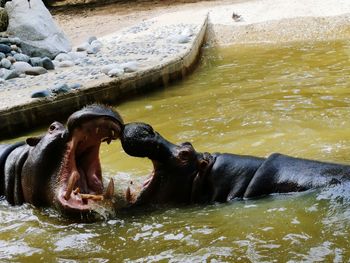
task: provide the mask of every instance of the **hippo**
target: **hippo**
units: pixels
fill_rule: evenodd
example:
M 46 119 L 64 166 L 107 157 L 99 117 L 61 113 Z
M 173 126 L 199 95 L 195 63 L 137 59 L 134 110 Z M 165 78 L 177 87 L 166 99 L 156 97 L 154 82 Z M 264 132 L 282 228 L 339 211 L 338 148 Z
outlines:
M 135 157 L 147 157 L 152 161 L 154 168 L 152 173 L 144 183 L 142 189 L 134 198 L 130 205 L 135 206 L 150 204 L 202 204 L 218 202 L 226 202 L 236 199 L 243 199 L 256 198 L 276 193 L 284 193 L 305 191 L 311 189 L 341 183 L 350 180 L 350 166 L 291 157 L 279 153 L 275 153 L 266 158 L 225 153 L 202 153 L 195 150 L 191 143 L 187 142 L 177 145 L 170 142 L 164 138 L 149 125 L 144 123 L 130 123 L 125 125 L 120 139 L 124 150 L 128 154 Z
M 119 138 L 124 124 L 119 113 L 104 105 L 92 104 L 74 113 L 67 119 L 67 128 L 59 122 L 53 122 L 44 135 L 26 139 L 26 141 L 13 144 L 0 145 L 0 195 L 5 197 L 8 202 L 13 205 L 20 205 L 26 202 L 38 207 L 52 207 L 67 215 L 76 215 L 80 217 L 91 212 L 98 201 L 107 200 L 112 197 L 114 190 L 113 178 L 105 188 L 103 181 L 99 155 L 99 149 L 102 142 L 108 143 Z

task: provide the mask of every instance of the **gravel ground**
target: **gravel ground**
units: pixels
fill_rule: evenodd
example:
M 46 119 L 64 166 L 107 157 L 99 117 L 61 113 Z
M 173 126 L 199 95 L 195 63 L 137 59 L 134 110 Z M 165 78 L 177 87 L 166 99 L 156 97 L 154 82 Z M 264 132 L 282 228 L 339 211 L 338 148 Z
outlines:
M 179 36 L 185 31 L 198 30 L 189 22 L 196 12 L 208 12 L 210 23 L 208 37 L 208 42 L 216 45 L 255 42 L 272 42 L 350 38 L 350 7 L 349 0 L 269 0 L 201 1 L 190 3 L 184 0 L 179 3 L 170 0 L 158 1 L 140 1 L 116 4 L 97 7 L 69 8 L 53 10 L 54 18 L 72 41 L 73 45 L 77 46 L 92 36 L 98 37 L 103 44 L 100 52 L 93 55 L 83 55 L 74 60 L 74 66 L 59 68 L 52 72 L 37 77 L 29 76 L 6 81 L 0 85 L 0 110 L 31 101 L 30 95 L 33 91 L 68 84 L 74 87 L 89 86 L 108 80 L 108 76 L 100 71 L 103 66 L 114 63 L 120 64 L 131 63 L 128 70 L 133 71 L 157 66 L 182 53 L 188 47 L 188 43 L 180 43 Z M 185 16 L 181 16 L 179 11 L 187 12 L 187 22 L 183 22 Z M 163 16 L 161 20 L 148 20 L 158 16 Z M 114 74 L 118 75 L 119 71 L 115 69 Z M 155 29 L 150 33 L 151 28 Z

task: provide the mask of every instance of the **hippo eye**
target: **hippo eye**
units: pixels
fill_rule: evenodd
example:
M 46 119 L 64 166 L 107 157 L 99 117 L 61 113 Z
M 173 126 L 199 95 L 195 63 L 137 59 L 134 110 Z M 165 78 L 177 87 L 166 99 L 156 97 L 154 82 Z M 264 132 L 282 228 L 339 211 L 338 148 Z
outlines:
M 184 160 L 188 160 L 189 159 L 191 155 L 190 151 L 186 150 L 181 150 L 183 151 L 180 151 L 178 155 L 180 159 Z

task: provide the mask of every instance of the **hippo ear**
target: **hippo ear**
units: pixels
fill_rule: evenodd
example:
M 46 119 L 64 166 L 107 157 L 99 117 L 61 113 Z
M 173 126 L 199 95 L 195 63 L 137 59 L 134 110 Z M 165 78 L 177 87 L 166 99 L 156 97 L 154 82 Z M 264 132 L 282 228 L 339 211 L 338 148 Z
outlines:
M 35 146 L 39 143 L 42 138 L 42 136 L 38 137 L 31 137 L 26 139 L 26 143 L 30 146 Z

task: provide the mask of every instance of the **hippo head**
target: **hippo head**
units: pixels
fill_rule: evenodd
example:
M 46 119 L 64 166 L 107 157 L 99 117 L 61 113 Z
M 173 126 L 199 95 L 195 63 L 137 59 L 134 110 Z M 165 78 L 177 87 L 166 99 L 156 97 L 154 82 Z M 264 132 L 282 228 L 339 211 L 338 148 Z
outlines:
M 96 202 L 108 198 L 113 192 L 114 185 L 112 179 L 106 188 L 103 184 L 101 166 L 99 158 L 99 150 L 102 142 L 108 143 L 119 138 L 123 127 L 123 121 L 121 117 L 118 113 L 107 107 L 99 105 L 90 105 L 72 114 L 68 119 L 66 128 L 61 124 L 57 122 L 52 123 L 44 136 L 36 138 L 28 138 L 27 143 L 32 147 L 29 151 L 27 160 L 23 168 L 22 184 L 24 189 L 24 196 L 26 201 L 36 205 L 51 205 L 57 208 L 65 214 L 76 214 L 80 215 L 92 211 Z
M 122 147 L 127 154 L 137 157 L 148 157 L 153 163 L 154 169 L 150 177 L 144 182 L 142 191 L 136 199 L 135 204 L 153 203 L 155 204 L 168 203 L 181 203 L 185 204 L 190 202 L 193 191 L 193 182 L 205 172 L 209 165 L 207 154 L 197 153 L 191 144 L 187 142 L 179 145 L 176 145 L 166 140 L 149 125 L 144 123 L 130 123 L 125 126 L 121 137 Z

